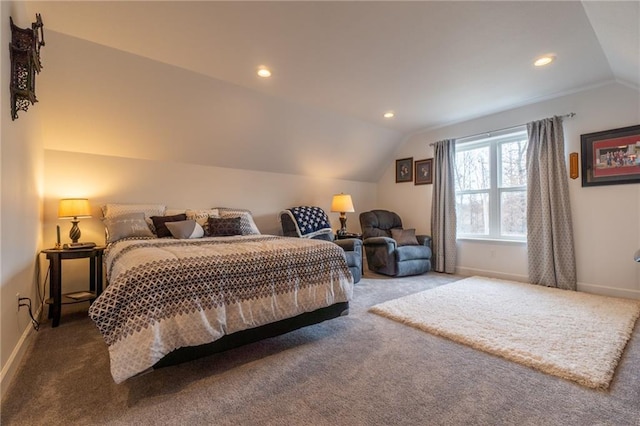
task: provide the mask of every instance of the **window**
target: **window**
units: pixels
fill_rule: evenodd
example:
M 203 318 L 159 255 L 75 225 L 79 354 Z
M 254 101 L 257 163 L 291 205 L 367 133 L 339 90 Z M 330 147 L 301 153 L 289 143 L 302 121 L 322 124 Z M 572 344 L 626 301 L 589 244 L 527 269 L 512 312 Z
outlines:
M 527 197 L 526 166 L 527 131 L 525 126 L 512 129 L 463 139 L 456 141 L 456 198 L 457 232 L 459 237 L 526 241 L 526 201 Z

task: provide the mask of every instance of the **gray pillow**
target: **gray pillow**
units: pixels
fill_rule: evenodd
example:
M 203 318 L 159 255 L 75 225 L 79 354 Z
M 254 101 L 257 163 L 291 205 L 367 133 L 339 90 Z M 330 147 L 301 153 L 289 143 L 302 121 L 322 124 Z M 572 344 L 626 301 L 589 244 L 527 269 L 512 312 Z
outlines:
M 133 237 L 144 237 L 153 238 L 154 236 L 145 220 L 145 215 L 141 212 L 137 213 L 131 213 L 105 218 L 104 222 L 107 232 L 107 243 L 114 242 L 124 238 Z
M 415 229 L 408 229 L 392 228 L 391 231 L 392 238 L 397 242 L 398 246 L 411 245 L 419 245 L 419 244 L 415 235 Z
M 203 227 L 194 220 L 186 220 L 182 221 L 166 222 L 165 224 L 168 229 L 173 237 L 177 239 L 187 239 L 202 238 L 204 235 L 204 231 Z

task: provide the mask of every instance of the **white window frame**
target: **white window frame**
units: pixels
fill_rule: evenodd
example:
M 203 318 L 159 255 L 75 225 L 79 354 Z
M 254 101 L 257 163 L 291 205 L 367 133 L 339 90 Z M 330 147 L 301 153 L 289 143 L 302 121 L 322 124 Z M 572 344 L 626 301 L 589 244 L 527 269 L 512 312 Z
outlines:
M 526 236 L 505 235 L 501 233 L 501 215 L 500 202 L 502 194 L 508 192 L 514 192 L 527 191 L 527 186 L 500 187 L 499 166 L 501 162 L 501 153 L 500 146 L 505 143 L 513 142 L 524 139 L 528 139 L 526 127 L 524 125 L 499 131 L 491 132 L 456 140 L 455 144 L 456 154 L 461 151 L 476 149 L 489 146 L 490 189 L 456 191 L 456 199 L 459 194 L 469 194 L 488 193 L 489 201 L 488 213 L 489 217 L 489 234 L 467 234 L 457 231 L 457 238 L 462 239 L 487 240 L 504 241 L 527 242 Z

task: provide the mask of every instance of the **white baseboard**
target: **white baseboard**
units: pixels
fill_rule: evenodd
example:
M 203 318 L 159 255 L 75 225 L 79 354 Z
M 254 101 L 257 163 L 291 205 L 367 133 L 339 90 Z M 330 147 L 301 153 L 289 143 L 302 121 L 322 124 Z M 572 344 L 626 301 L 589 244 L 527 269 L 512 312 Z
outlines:
M 607 296 L 634 299 L 640 299 L 640 290 L 624 289 L 577 282 L 577 290 L 583 292 Z M 456 270 L 456 274 L 467 276 L 473 276 L 477 275 L 491 278 L 495 278 L 523 282 L 528 282 L 528 276 L 524 275 L 503 273 L 496 271 L 477 269 L 473 268 L 457 267 Z
M 8 389 L 31 342 L 31 338 L 34 334 L 34 330 L 31 321 L 29 321 L 23 333 L 2 370 L 0 372 L 0 399 L 4 400 L 5 393 Z M 33 317 L 39 318 L 42 309 L 42 305 Z
M 591 284 L 578 282 L 577 286 L 579 291 L 595 294 L 613 297 L 625 298 L 630 299 L 640 299 L 640 290 L 625 289 L 602 286 Z
M 481 276 L 500 279 L 522 282 L 528 282 L 528 277 L 524 275 L 504 273 L 503 272 L 487 270 L 472 268 L 460 267 L 456 267 L 456 274 L 467 276 Z

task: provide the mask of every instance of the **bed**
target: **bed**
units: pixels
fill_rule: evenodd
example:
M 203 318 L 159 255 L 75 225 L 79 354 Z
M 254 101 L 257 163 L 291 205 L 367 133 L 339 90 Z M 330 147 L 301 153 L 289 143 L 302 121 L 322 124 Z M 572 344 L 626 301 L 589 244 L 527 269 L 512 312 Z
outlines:
M 343 250 L 331 242 L 268 235 L 251 234 L 243 235 L 204 237 L 190 239 L 138 237 L 119 239 L 108 244 L 103 257 L 108 286 L 89 308 L 89 315 L 98 328 L 108 346 L 113 379 L 117 384 L 150 369 L 172 364 L 286 332 L 307 325 L 346 314 L 353 290 L 353 278 L 347 266 Z

